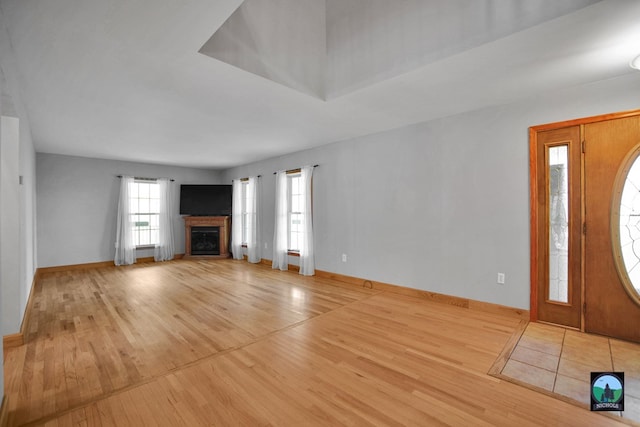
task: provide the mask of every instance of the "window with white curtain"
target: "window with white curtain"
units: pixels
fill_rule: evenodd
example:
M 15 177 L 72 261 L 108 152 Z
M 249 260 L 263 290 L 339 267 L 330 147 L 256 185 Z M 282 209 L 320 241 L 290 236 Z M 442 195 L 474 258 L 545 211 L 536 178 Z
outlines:
M 301 173 L 287 174 L 288 185 L 287 198 L 287 204 L 288 242 L 287 247 L 288 251 L 299 252 L 302 244 L 303 226 L 302 218 L 303 220 L 303 195 L 301 185 Z
M 295 171 L 281 171 L 276 173 L 276 202 L 272 269 L 288 270 L 288 254 L 299 255 L 300 274 L 307 275 L 315 275 L 314 246 L 312 216 L 312 188 L 311 183 L 313 170 L 313 166 L 307 166 Z
M 121 176 L 120 194 L 118 204 L 116 239 L 116 252 L 114 260 L 116 265 L 127 265 L 135 263 L 136 257 L 136 249 L 143 248 L 153 248 L 155 261 L 165 261 L 173 259 L 175 251 L 173 235 L 173 211 L 172 182 L 169 178 L 148 179 L 136 178 L 129 176 Z
M 244 259 L 243 248 L 247 249 L 247 257 L 249 262 L 255 263 L 260 262 L 262 254 L 260 247 L 260 224 L 258 212 L 260 192 L 260 182 L 259 177 L 254 176 L 246 178 L 233 180 L 232 217 L 232 227 L 231 248 L 234 259 Z
M 241 204 L 242 226 L 242 237 L 241 241 L 242 245 L 246 247 L 250 237 L 250 228 L 251 224 L 249 214 L 250 216 L 249 207 L 253 205 L 250 199 L 251 195 L 248 189 L 249 185 L 249 181 L 247 179 L 246 181 L 242 181 L 240 186 L 241 190 Z
M 130 199 L 129 206 L 133 231 L 134 240 L 136 247 L 146 247 L 153 246 L 159 243 L 159 224 L 160 202 L 160 192 L 159 185 L 156 181 L 144 180 L 134 180 L 130 189 Z

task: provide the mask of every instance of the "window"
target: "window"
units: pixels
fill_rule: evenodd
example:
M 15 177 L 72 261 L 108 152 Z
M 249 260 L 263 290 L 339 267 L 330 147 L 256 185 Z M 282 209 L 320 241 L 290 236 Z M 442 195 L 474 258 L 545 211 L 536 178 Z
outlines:
M 136 248 L 154 248 L 154 261 L 165 261 L 173 259 L 175 251 L 173 239 L 172 212 L 175 208 L 173 203 L 171 178 L 137 178 L 121 175 L 120 194 L 118 200 L 114 262 L 117 266 L 134 264 L 136 260 Z
M 260 262 L 262 258 L 262 254 L 260 244 L 259 219 L 258 213 L 259 205 L 259 177 L 254 176 L 246 178 L 238 179 L 233 180 L 232 214 L 231 237 L 231 247 L 234 259 L 243 259 L 244 255 L 244 248 L 246 248 L 247 257 L 249 262 L 254 263 Z
M 253 196 L 250 190 L 249 180 L 241 180 L 238 187 L 241 194 L 239 200 L 240 206 L 239 206 L 241 226 L 241 238 L 240 240 L 243 247 L 247 247 L 248 243 L 251 238 L 252 216 L 252 212 L 253 202 L 252 198 Z
M 241 182 L 241 204 L 242 226 L 242 245 L 247 246 L 250 234 L 250 216 L 249 208 L 252 204 L 252 201 L 250 199 L 250 193 L 248 190 L 249 184 L 248 180 Z
M 159 226 L 160 194 L 159 185 L 156 181 L 139 180 L 135 180 L 130 189 L 130 213 L 133 226 L 133 236 L 136 247 L 145 247 L 155 245 L 159 243 Z
M 303 235 L 303 193 L 301 177 L 301 173 L 287 174 L 288 184 L 287 204 L 288 208 L 287 216 L 288 220 L 288 241 L 287 245 L 288 251 L 299 252 L 301 248 Z
M 315 275 L 314 246 L 312 216 L 312 187 L 311 183 L 314 166 L 306 166 L 300 169 L 288 171 L 280 171 L 276 173 L 275 219 L 272 269 L 287 270 L 289 254 L 299 256 L 298 264 L 302 275 Z

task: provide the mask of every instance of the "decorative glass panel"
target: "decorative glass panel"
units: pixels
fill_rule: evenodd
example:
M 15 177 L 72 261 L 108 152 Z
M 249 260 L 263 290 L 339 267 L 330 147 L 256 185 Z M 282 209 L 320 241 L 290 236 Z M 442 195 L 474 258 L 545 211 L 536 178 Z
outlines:
M 630 282 L 626 284 L 628 292 L 635 293 L 636 299 L 640 297 L 640 163 L 637 156 L 626 176 L 622 191 L 619 210 L 619 219 L 620 251 L 623 261 L 626 273 Z
M 569 239 L 568 224 L 568 145 L 549 147 L 548 157 L 549 189 L 548 187 L 549 200 L 549 286 L 548 299 L 555 302 L 568 303 L 568 243 Z

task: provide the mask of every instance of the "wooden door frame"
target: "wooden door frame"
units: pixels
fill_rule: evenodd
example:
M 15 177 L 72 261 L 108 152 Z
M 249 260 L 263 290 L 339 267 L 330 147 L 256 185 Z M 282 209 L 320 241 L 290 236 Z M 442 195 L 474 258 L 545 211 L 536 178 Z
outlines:
M 583 135 L 585 125 L 593 123 L 636 116 L 640 116 L 640 109 L 600 115 L 533 126 L 529 128 L 529 182 L 530 192 L 529 196 L 530 210 L 530 322 L 538 321 L 538 284 L 539 279 L 538 270 L 538 255 L 539 247 L 538 243 L 541 235 L 546 235 L 545 230 L 540 230 L 538 225 L 540 216 L 545 214 L 538 209 L 539 198 L 537 189 L 538 177 L 545 172 L 538 170 L 538 153 L 537 149 L 538 139 L 538 133 L 546 131 L 576 126 L 581 126 L 581 136 Z M 585 293 L 584 280 L 584 237 L 582 237 L 580 250 L 581 256 L 581 271 L 580 286 L 583 302 Z M 584 192 L 584 158 L 580 163 L 581 186 Z M 584 194 L 581 194 L 581 222 L 584 223 Z M 582 311 L 580 329 L 584 331 L 584 311 Z

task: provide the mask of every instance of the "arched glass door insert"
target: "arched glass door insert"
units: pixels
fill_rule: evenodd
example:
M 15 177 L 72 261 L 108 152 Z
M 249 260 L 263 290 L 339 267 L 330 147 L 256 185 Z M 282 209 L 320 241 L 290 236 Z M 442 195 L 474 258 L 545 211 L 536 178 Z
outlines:
M 640 159 L 640 143 L 628 154 L 619 171 L 616 178 L 613 196 L 611 225 L 612 223 L 613 248 L 616 267 L 621 281 L 626 291 L 635 302 L 640 306 Z

